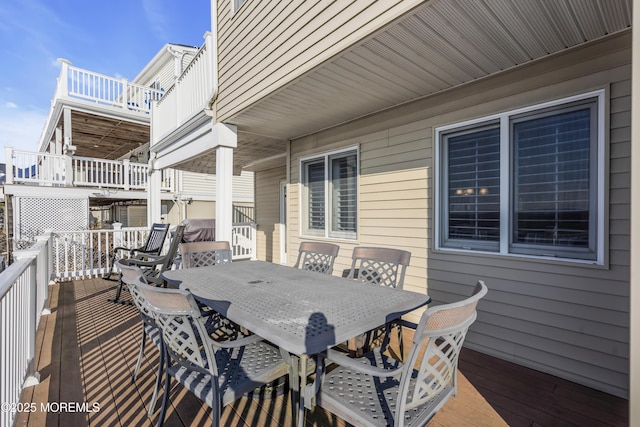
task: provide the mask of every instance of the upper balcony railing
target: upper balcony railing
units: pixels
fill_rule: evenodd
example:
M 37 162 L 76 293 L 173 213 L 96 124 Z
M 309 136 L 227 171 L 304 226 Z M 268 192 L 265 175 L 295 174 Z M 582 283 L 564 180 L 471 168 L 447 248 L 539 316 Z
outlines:
M 128 79 L 118 79 L 72 66 L 67 60 L 59 59 L 62 64 L 61 72 L 58 82 L 56 98 L 76 98 L 110 107 L 114 107 L 149 114 L 153 102 L 159 100 L 162 96 L 162 91 L 152 88 L 128 82 Z
M 212 95 L 213 87 L 214 58 L 213 54 L 214 50 L 212 46 L 213 38 L 212 33 L 206 33 L 205 42 L 196 55 L 178 78 L 173 86 L 168 89 L 164 95 L 153 108 L 153 118 L 151 122 L 153 139 L 152 144 L 158 141 L 187 122 L 197 114 L 207 108 Z
M 133 163 L 128 160 L 108 160 L 104 159 L 51 154 L 42 152 L 31 152 L 14 150 L 7 146 L 5 158 L 6 162 L 6 184 L 21 183 L 42 186 L 54 186 L 108 188 L 128 190 L 145 190 L 147 186 L 149 168 L 147 164 Z M 173 191 L 174 186 L 173 177 L 173 170 L 167 169 L 162 171 L 161 184 L 161 191 Z

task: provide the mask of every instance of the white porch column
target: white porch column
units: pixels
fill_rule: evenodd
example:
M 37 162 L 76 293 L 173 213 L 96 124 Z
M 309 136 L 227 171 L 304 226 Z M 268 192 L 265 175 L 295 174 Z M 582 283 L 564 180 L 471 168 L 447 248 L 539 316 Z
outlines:
M 640 7 L 636 4 L 632 12 L 632 71 L 631 94 L 631 205 L 631 224 L 630 289 L 630 344 L 629 367 L 630 371 L 629 378 L 630 389 L 629 394 L 629 406 L 630 410 L 629 425 L 634 426 L 640 425 L 640 120 L 640 32 L 636 32 L 636 28 L 640 30 Z
M 161 222 L 161 183 L 162 171 L 155 168 L 154 165 L 154 158 L 149 163 L 149 170 L 150 174 L 148 178 L 147 209 L 147 223 L 149 227 L 152 224 Z M 155 157 L 155 154 L 151 155 Z
M 233 150 L 237 145 L 237 130 L 235 126 L 218 123 L 213 126 L 213 134 L 217 137 L 216 158 L 216 235 L 216 240 L 232 242 L 232 189 L 233 167 Z

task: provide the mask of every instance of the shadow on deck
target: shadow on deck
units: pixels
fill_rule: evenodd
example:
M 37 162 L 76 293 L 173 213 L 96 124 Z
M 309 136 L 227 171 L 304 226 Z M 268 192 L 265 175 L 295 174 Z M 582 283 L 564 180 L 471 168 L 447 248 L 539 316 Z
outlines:
M 37 367 L 41 376 L 41 384 L 24 390 L 22 398 L 34 411 L 17 413 L 15 426 L 151 426 L 157 423 L 159 403 L 151 419 L 146 414 L 153 389 L 158 353 L 153 345 L 148 345 L 143 366 L 135 384 L 130 379 L 136 363 L 140 337 L 140 322 L 135 307 L 110 303 L 106 299 L 113 294 L 115 283 L 98 279 L 89 279 L 64 283 L 51 286 L 49 303 L 52 313 L 42 318 L 37 337 Z M 461 352 L 458 396 L 451 399 L 428 425 L 433 426 L 628 426 L 628 401 L 548 375 L 465 349 Z M 222 426 L 291 426 L 290 396 L 286 393 L 273 399 L 256 399 L 244 398 L 223 409 Z M 165 426 L 190 426 L 211 425 L 210 409 L 174 382 Z M 319 408 L 306 414 L 306 426 L 346 426 L 345 422 Z

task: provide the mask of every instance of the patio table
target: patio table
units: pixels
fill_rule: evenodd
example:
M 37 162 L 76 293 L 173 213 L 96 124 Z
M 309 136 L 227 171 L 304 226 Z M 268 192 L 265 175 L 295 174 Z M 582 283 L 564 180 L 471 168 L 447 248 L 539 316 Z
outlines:
M 299 384 L 291 384 L 295 392 L 303 391 L 306 384 L 307 356 L 318 354 L 349 339 L 400 317 L 404 314 L 429 303 L 431 299 L 427 295 L 354 281 L 342 278 L 261 261 L 245 261 L 206 267 L 167 271 L 162 274 L 167 282 L 183 289 L 189 289 L 196 298 L 232 321 L 258 335 L 291 354 L 292 372 L 295 376 L 299 374 Z M 303 423 L 302 408 L 296 414 L 299 424 Z

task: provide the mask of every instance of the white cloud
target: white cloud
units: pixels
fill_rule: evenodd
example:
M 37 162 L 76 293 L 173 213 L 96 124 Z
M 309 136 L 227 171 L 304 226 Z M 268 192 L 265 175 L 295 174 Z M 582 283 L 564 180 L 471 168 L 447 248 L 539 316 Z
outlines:
M 47 117 L 46 113 L 33 110 L 29 111 L 22 110 L 12 103 L 8 101 L 5 105 L 0 107 L 0 163 L 5 163 L 5 151 L 4 147 L 10 146 L 17 150 L 36 151 L 40 136 Z M 7 107 L 7 104 L 12 104 L 12 107 Z
M 163 1 L 155 0 L 143 0 L 143 7 L 146 17 L 150 24 L 153 33 L 161 40 L 167 41 L 167 34 L 165 30 L 167 27 L 167 19 L 164 13 L 165 7 Z
M 12 109 L 16 109 L 19 107 L 14 103 L 9 101 L 5 103 L 5 107 L 8 108 Z

